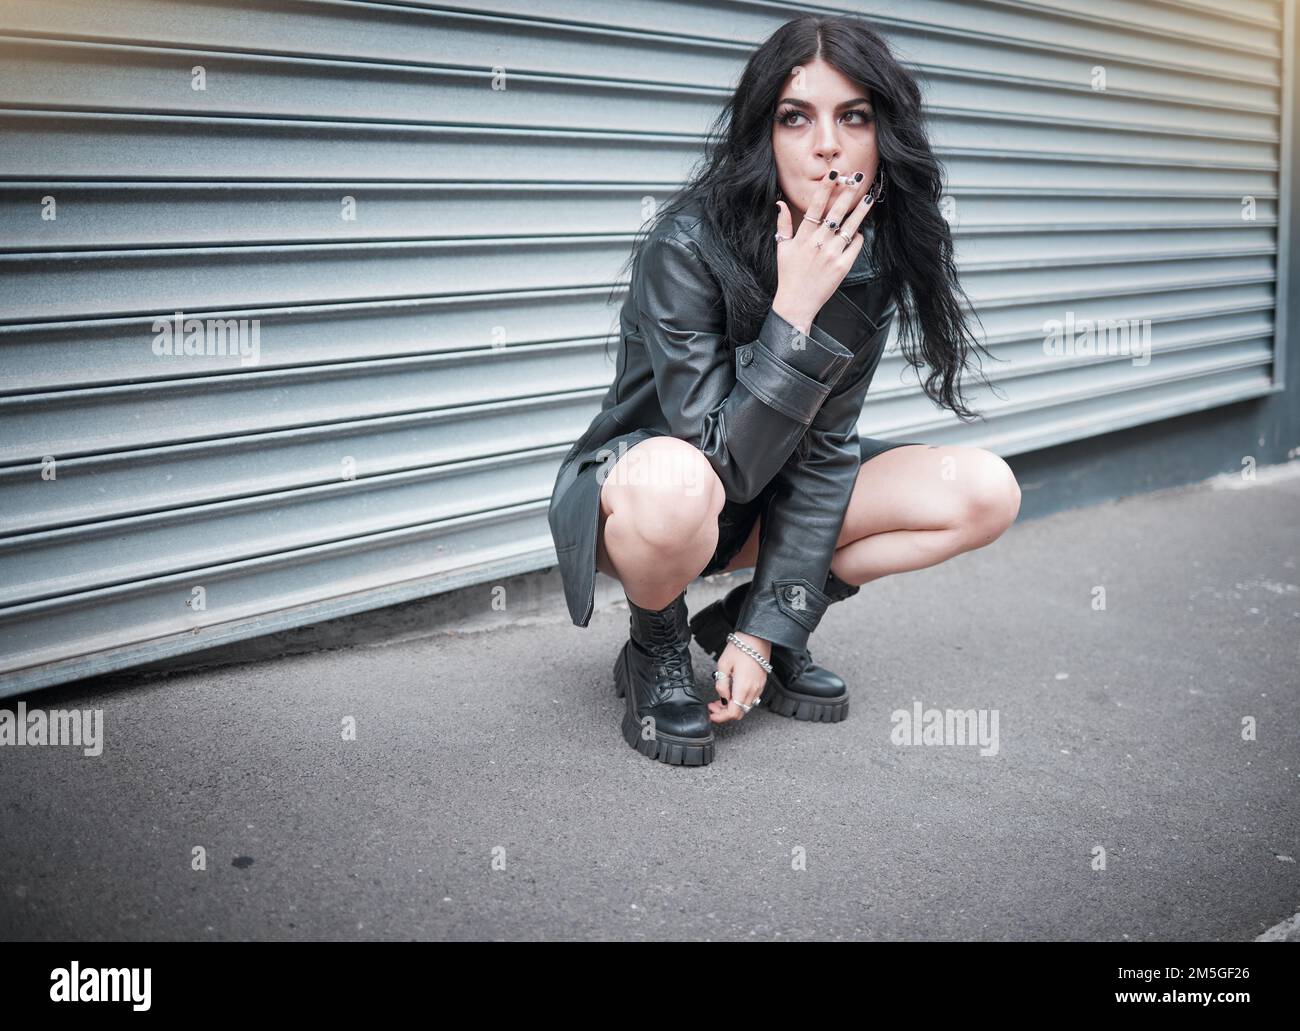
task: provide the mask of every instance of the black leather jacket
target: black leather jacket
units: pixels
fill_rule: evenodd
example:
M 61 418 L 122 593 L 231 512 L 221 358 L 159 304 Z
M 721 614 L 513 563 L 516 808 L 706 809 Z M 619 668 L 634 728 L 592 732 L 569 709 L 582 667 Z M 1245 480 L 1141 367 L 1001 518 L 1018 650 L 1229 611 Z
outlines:
M 610 439 L 638 428 L 683 439 L 703 451 L 731 501 L 748 502 L 772 486 L 761 514 L 760 547 L 753 581 L 736 629 L 794 649 L 803 648 L 829 604 L 823 588 L 861 460 L 857 421 L 881 355 L 896 307 L 879 278 L 841 286 L 815 318 L 807 337 L 770 309 L 756 338 L 727 355 L 720 289 L 703 261 L 697 244 L 709 225 L 689 210 L 657 225 L 638 253 L 620 320 L 622 341 L 615 378 L 595 419 L 561 465 L 577 460 L 577 467 L 610 457 L 600 449 Z M 558 519 L 552 502 L 551 529 L 560 550 L 585 530 Z M 806 434 L 812 448 L 801 462 L 794 449 Z M 570 607 L 575 624 L 586 625 L 587 614 L 576 612 L 571 594 Z

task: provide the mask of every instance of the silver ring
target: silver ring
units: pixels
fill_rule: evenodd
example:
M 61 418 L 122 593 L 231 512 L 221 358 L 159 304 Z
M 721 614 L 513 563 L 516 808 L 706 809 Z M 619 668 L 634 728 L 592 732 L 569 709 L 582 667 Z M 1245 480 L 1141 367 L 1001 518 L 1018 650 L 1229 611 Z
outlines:
M 792 238 L 786 237 L 778 232 L 774 233 L 774 238 L 778 243 L 786 241 Z
M 825 226 L 833 230 L 838 230 L 840 226 L 839 222 L 832 218 L 827 218 L 824 223 Z
M 724 673 L 718 670 L 715 670 L 712 675 L 715 682 L 723 680 L 731 680 L 733 675 Z
M 747 714 L 752 710 L 753 706 L 735 700 L 735 704 L 743 709 L 746 714 Z
M 819 225 L 821 224 L 821 220 L 812 217 L 805 214 L 802 219 L 806 220 L 811 221 Z

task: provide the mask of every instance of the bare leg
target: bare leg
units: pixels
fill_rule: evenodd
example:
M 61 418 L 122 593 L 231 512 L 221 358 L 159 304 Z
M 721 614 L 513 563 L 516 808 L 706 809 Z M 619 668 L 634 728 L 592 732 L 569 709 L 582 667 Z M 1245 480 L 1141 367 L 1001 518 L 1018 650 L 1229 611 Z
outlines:
M 1012 471 L 1003 459 L 987 450 L 972 447 L 911 445 L 890 449 L 861 466 L 831 569 L 845 581 L 859 585 L 889 574 L 933 566 L 958 554 L 991 544 L 1014 522 L 1020 507 L 1020 489 Z
M 613 464 L 602 487 L 600 499 L 601 514 L 597 543 L 597 569 L 620 581 L 629 600 L 642 608 L 657 610 L 669 605 L 706 566 L 717 547 L 717 518 L 726 499 L 723 487 L 700 450 L 674 437 L 659 436 L 637 443 Z

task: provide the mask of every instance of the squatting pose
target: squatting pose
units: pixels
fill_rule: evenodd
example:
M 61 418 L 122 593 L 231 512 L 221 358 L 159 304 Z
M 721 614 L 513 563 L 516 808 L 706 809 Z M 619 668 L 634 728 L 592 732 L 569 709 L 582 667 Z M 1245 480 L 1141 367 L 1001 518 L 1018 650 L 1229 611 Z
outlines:
M 642 754 L 667 763 L 701 765 L 714 758 L 713 725 L 742 717 L 757 705 L 796 719 L 834 721 L 847 716 L 849 694 L 844 679 L 814 662 L 806 644 L 828 607 L 887 574 L 927 567 L 995 540 L 1019 511 L 1020 491 L 1008 464 L 986 449 L 859 437 L 857 421 L 896 314 L 902 355 L 912 369 L 929 370 L 922 387 L 932 402 L 970 420 L 959 379 L 978 343 L 966 322 L 949 227 L 939 208 L 942 174 L 923 126 L 920 88 L 883 40 L 859 17 L 803 16 L 784 25 L 754 52 L 711 134 L 707 156 L 691 179 L 638 234 L 628 295 L 622 308 L 616 374 L 599 412 L 560 465 L 548 514 L 571 617 L 581 627 L 591 618 L 596 570 L 619 580 L 630 604 L 630 636 L 614 663 L 614 685 L 626 701 L 623 737 Z M 754 567 L 753 579 L 688 619 L 685 589 L 696 576 Z M 689 645 L 691 634 L 717 662 L 714 699 L 696 686 Z

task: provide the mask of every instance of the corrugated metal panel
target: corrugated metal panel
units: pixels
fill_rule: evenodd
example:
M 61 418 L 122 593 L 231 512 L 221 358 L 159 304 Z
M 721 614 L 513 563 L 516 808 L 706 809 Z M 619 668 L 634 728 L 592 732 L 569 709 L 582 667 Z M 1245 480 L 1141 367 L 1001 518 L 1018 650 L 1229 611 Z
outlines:
M 551 564 L 546 505 L 555 465 L 592 415 L 613 372 L 602 351 L 617 316 L 602 303 L 641 219 L 643 197 L 665 198 L 698 156 L 701 139 L 752 46 L 799 9 L 798 5 L 496 2 L 473 9 L 421 3 L 272 0 L 0 0 L 0 695 Z M 967 428 L 932 408 L 893 350 L 883 362 L 860 426 L 867 435 L 979 444 L 1007 455 L 1278 390 L 1278 226 L 1290 184 L 1282 154 L 1283 54 L 1294 51 L 1293 13 L 1268 0 L 1223 5 L 1165 0 L 918 2 L 862 6 L 926 80 L 932 130 L 949 178 L 960 264 L 998 364 L 989 370 L 1005 398 L 974 392 L 988 422 Z M 1075 317 L 1151 320 L 1151 363 L 1045 354 L 1045 323 Z M 258 357 L 154 354 L 155 320 L 187 317 L 258 320 Z M 1241 220 L 1241 197 L 1255 198 L 1255 221 Z M 1091 89 L 1095 65 L 1106 67 L 1106 91 Z M 506 69 L 506 90 L 490 88 L 494 66 Z

